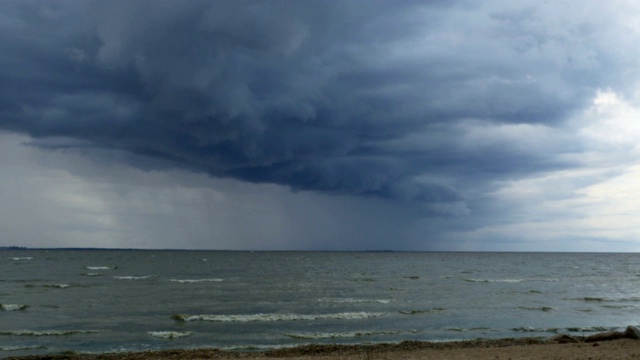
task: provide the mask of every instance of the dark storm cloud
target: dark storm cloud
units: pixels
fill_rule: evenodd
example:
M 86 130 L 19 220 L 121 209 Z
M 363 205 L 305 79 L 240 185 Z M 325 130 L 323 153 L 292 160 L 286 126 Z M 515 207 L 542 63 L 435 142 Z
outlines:
M 161 159 L 169 165 L 252 182 L 283 184 L 294 189 L 385 198 L 424 204 L 444 204 L 427 209 L 448 214 L 463 201 L 460 184 L 569 165 L 549 156 L 575 150 L 571 143 L 533 150 L 518 146 L 518 124 L 549 127 L 560 126 L 566 117 L 589 102 L 598 88 L 607 87 L 624 91 L 629 74 L 615 69 L 626 69 L 637 60 L 628 53 L 630 44 L 620 40 L 612 44 L 609 37 L 625 27 L 613 22 L 605 8 L 575 17 L 560 4 L 530 3 L 515 7 L 509 3 L 345 1 L 213 1 L 159 2 L 155 1 L 53 2 L 2 2 L 0 46 L 0 127 L 34 136 L 40 146 L 76 146 L 114 149 Z M 492 129 L 505 130 L 502 137 L 494 138 Z

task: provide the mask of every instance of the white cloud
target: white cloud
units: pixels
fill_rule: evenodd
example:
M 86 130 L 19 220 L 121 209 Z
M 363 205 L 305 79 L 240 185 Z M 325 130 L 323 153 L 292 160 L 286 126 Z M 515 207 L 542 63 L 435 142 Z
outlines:
M 517 250 L 541 248 L 569 250 L 640 251 L 640 228 L 636 217 L 640 209 L 640 153 L 637 141 L 640 137 L 640 105 L 625 100 L 612 91 L 599 91 L 590 107 L 570 121 L 569 126 L 564 131 L 576 134 L 574 140 L 582 142 L 585 151 L 562 155 L 580 162 L 580 168 L 551 171 L 520 179 L 496 181 L 496 190 L 488 194 L 495 214 L 502 214 L 496 219 L 474 229 L 450 233 L 450 237 L 465 245 L 477 248 L 498 238 L 501 245 Z

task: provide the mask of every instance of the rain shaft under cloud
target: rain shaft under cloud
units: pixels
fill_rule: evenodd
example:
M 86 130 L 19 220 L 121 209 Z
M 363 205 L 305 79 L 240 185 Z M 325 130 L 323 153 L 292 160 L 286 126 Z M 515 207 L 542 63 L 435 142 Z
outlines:
M 601 90 L 632 97 L 637 83 L 638 9 L 629 3 L 584 2 L 578 11 L 570 2 L 450 1 L 307 1 L 209 1 L 169 2 L 145 1 L 77 1 L 55 2 L 6 1 L 0 4 L 0 129 L 32 136 L 31 144 L 44 149 L 75 149 L 97 159 L 104 150 L 117 152 L 120 160 L 141 168 L 190 170 L 212 176 L 334 195 L 380 199 L 416 210 L 425 217 L 468 215 L 488 207 L 481 203 L 500 181 L 515 181 L 547 172 L 584 166 L 579 155 L 589 151 L 583 137 L 576 137 L 574 119 L 588 109 Z

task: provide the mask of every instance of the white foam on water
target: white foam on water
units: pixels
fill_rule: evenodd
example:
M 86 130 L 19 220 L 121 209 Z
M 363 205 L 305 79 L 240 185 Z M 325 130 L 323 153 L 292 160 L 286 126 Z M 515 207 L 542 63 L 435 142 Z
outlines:
M 210 282 L 221 282 L 224 280 L 222 279 L 216 278 L 212 278 L 210 279 L 170 279 L 169 281 L 173 282 L 184 283 L 191 283 Z
M 44 287 L 59 288 L 64 289 L 72 286 L 69 284 L 46 284 L 48 285 L 43 285 Z
M 494 332 L 499 330 L 489 328 L 487 327 L 466 328 L 458 327 L 449 327 L 451 328 L 447 328 L 444 330 L 455 332 L 476 332 L 480 331 L 484 333 L 489 332 Z
M 4 311 L 14 311 L 23 310 L 27 308 L 29 306 L 22 304 L 0 304 L 0 309 Z
M 41 331 L 29 330 L 0 330 L 0 335 L 19 336 L 59 336 L 79 334 L 88 334 L 99 333 L 99 330 L 45 330 Z
M 215 314 L 211 315 L 188 315 L 180 314 L 172 316 L 174 319 L 187 322 L 192 321 L 234 322 L 252 322 L 275 321 L 296 321 L 303 320 L 308 321 L 330 319 L 341 319 L 345 320 L 354 319 L 361 319 L 377 317 L 384 315 L 384 313 L 354 312 L 346 312 L 342 313 L 320 314 L 269 314 L 261 313 L 257 314 L 235 315 L 219 315 Z
M 301 339 L 325 339 L 348 338 L 353 338 L 365 336 L 380 335 L 388 335 L 399 334 L 401 331 L 355 331 L 351 332 L 327 333 L 288 333 L 284 335 L 292 338 Z
M 47 347 L 42 345 L 34 345 L 30 346 L 0 346 L 0 351 L 15 351 L 28 350 L 47 349 Z
M 561 329 L 557 328 L 545 328 L 525 327 L 520 327 L 516 328 L 512 328 L 511 330 L 517 332 L 547 332 L 556 333 Z
M 84 273 L 80 275 L 84 276 L 100 276 L 103 274 L 97 273 Z
M 525 327 L 513 328 L 512 331 L 519 332 L 540 332 L 561 333 L 565 332 L 584 333 L 593 333 L 611 331 L 616 330 L 616 328 L 600 326 L 594 326 L 592 327 L 582 327 L 552 328 L 547 328 Z
M 156 276 L 148 275 L 146 276 L 114 276 L 115 279 L 128 280 L 142 280 L 154 277 Z
M 483 279 L 467 278 L 462 279 L 467 282 L 482 283 L 510 283 L 533 282 L 557 282 L 561 280 L 555 278 L 543 279 Z
M 115 269 L 115 267 L 103 266 L 86 266 L 85 268 L 89 270 L 111 270 Z
M 187 332 L 165 331 L 150 331 L 152 332 L 148 332 L 148 334 L 154 337 L 167 339 L 171 339 L 182 338 L 190 336 L 193 332 Z
M 322 298 L 324 299 L 319 299 L 317 300 L 323 302 L 346 303 L 373 303 L 388 304 L 394 300 L 388 299 L 366 299 L 344 298 L 333 298 L 335 299 L 327 298 Z
M 16 261 L 27 260 L 32 260 L 35 258 L 31 257 L 8 257 L 10 258 L 5 258 L 7 259 Z
M 526 281 L 527 280 L 521 279 L 471 279 L 465 278 L 464 281 L 478 283 L 518 283 Z

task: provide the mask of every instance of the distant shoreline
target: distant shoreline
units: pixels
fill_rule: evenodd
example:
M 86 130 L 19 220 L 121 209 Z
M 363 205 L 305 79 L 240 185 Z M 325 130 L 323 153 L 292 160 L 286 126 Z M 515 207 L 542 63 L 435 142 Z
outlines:
M 549 338 L 530 338 L 481 339 L 446 342 L 405 341 L 400 343 L 392 343 L 352 345 L 325 344 L 321 345 L 309 345 L 264 351 L 226 351 L 214 348 L 196 349 L 179 349 L 137 352 L 87 354 L 68 352 L 63 353 L 9 357 L 14 360 L 78 360 L 82 359 L 93 360 L 161 360 L 195 359 L 262 359 L 277 358 L 300 359 L 357 359 L 361 360 L 417 358 L 432 359 L 492 359 L 501 358 L 534 359 L 552 358 L 573 359 L 597 358 L 602 359 L 610 359 L 633 356 L 640 356 L 640 341 L 628 338 L 605 339 L 598 341 L 588 341 L 586 337 L 574 337 L 560 335 Z
M 184 252 L 209 252 L 250 253 L 379 253 L 402 254 L 404 253 L 463 254 L 467 253 L 472 254 L 640 254 L 640 252 L 619 252 L 597 251 L 495 251 L 487 250 L 471 251 L 449 250 L 402 250 L 384 249 L 380 250 L 372 249 L 352 250 L 318 249 L 288 249 L 264 250 L 256 249 L 252 250 L 226 249 L 190 249 L 168 248 L 110 248 L 90 247 L 86 248 L 82 247 L 34 247 L 12 246 L 0 246 L 0 251 L 94 251 L 98 252 L 107 251 L 134 251 L 147 252 L 161 251 Z

